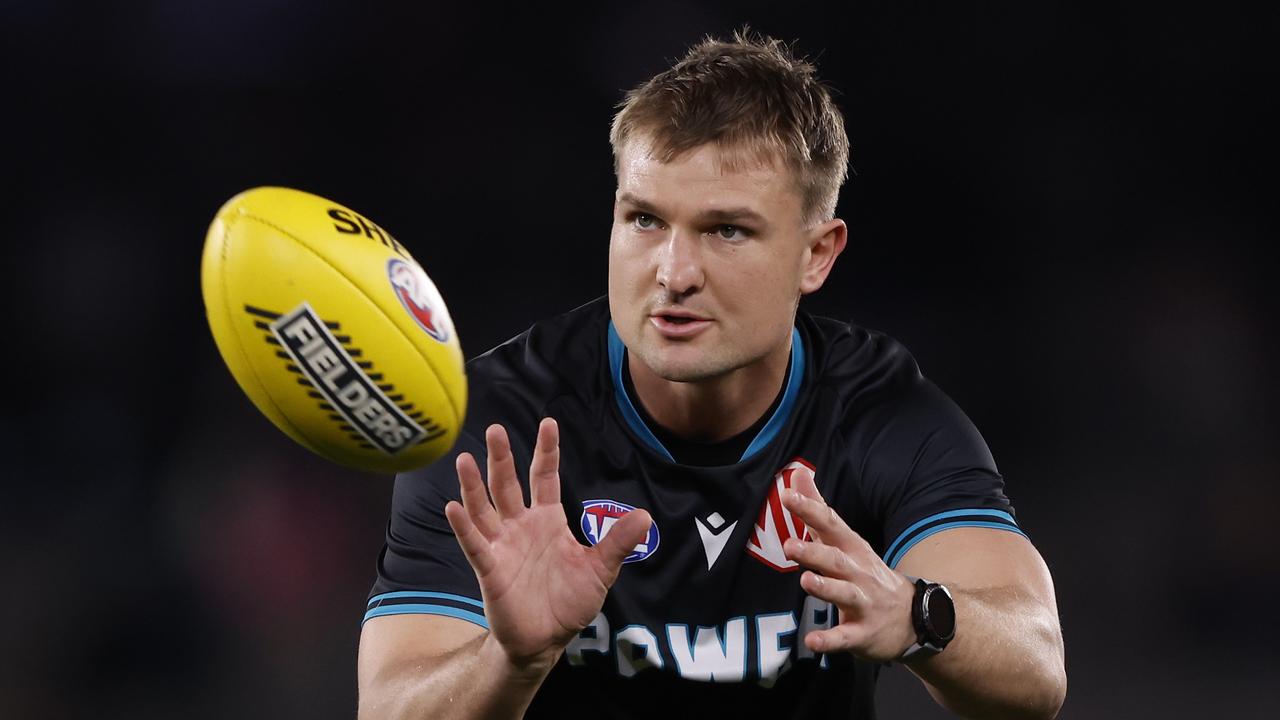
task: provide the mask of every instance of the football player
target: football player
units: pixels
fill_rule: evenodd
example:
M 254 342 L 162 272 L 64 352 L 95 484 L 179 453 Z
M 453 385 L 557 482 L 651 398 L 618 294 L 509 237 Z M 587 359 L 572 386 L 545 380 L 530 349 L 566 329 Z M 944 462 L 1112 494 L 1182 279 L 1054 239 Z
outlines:
M 397 477 L 385 544 L 364 622 L 358 663 L 361 718 L 653 717 L 660 712 L 714 711 L 718 717 L 872 717 L 876 675 L 883 663 L 900 662 L 916 674 L 939 703 L 964 716 L 1053 717 L 1065 698 L 1063 647 L 1051 574 L 1016 520 L 988 447 L 964 413 L 920 372 L 907 350 L 887 335 L 799 311 L 799 298 L 820 289 L 846 244 L 846 226 L 834 213 L 849 158 L 843 120 L 813 68 L 777 41 L 739 33 L 730 41 L 705 40 L 674 66 L 629 92 L 611 128 L 617 180 L 606 296 L 541 324 L 468 363 L 471 407 L 457 446 L 447 460 Z

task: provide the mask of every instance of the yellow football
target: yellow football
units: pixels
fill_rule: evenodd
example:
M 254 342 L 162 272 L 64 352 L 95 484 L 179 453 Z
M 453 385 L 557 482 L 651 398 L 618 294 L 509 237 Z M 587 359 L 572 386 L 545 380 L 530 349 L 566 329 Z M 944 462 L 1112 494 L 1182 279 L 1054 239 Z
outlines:
M 262 186 L 234 196 L 218 212 L 207 233 L 202 262 L 202 291 L 208 319 L 217 347 L 235 379 L 257 408 L 281 430 L 310 450 L 346 466 L 374 472 L 396 472 L 428 464 L 450 450 L 464 419 L 467 395 L 464 360 L 457 334 L 440 294 L 424 270 L 389 232 L 347 207 L 298 190 Z

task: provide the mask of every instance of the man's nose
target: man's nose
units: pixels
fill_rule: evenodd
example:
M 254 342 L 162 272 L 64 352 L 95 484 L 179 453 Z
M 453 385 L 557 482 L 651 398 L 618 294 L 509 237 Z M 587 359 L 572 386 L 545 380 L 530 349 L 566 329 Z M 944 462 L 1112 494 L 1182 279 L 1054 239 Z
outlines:
M 658 261 L 657 281 L 670 294 L 678 297 L 687 295 L 699 290 L 706 279 L 701 256 L 701 237 L 693 231 L 673 229 L 662 247 Z

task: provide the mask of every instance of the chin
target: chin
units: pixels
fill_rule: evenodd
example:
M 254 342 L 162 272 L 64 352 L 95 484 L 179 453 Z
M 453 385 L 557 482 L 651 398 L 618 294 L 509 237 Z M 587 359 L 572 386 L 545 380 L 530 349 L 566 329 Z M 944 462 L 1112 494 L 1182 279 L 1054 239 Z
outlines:
M 691 348 L 648 348 L 641 348 L 635 355 L 654 374 L 670 382 L 698 382 L 721 376 L 733 370 L 736 366 L 722 358 L 711 357 L 704 352 L 695 351 Z
M 674 365 L 666 367 L 649 368 L 658 376 L 670 382 L 687 383 L 699 382 L 718 376 L 720 373 L 701 368 Z

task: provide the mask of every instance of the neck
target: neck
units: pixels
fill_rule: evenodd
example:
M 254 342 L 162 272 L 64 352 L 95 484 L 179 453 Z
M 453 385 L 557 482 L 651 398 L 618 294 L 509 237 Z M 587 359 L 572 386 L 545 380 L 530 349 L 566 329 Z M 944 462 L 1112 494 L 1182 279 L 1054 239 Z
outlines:
M 628 369 L 640 403 L 652 418 L 667 430 L 683 438 L 705 442 L 718 442 L 735 436 L 749 428 L 767 411 L 782 388 L 791 351 L 791 335 L 787 334 L 787 343 L 755 363 L 716 377 L 694 382 L 674 382 L 660 377 L 628 351 Z

